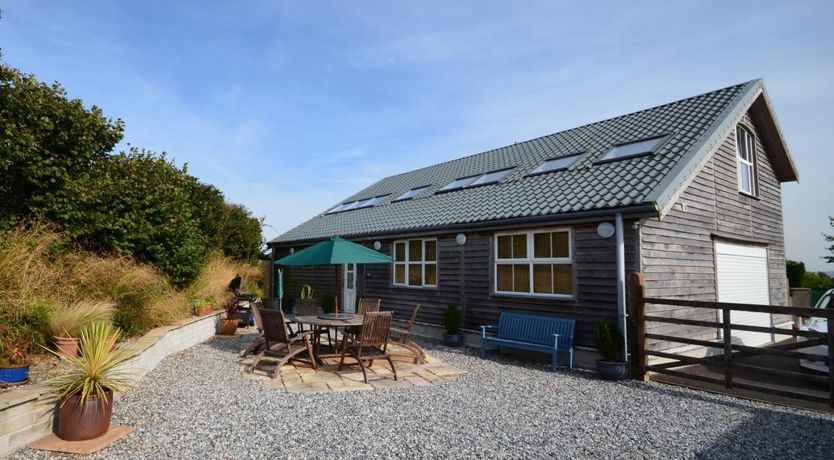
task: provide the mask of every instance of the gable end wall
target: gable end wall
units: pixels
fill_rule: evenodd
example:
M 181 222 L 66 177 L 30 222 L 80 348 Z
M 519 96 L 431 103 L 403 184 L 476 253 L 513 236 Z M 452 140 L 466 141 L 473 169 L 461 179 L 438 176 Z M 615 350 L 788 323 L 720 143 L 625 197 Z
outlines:
M 765 243 L 768 248 L 770 300 L 772 305 L 788 305 L 788 293 L 785 265 L 781 188 L 757 130 L 750 116 L 746 114 L 740 122 L 755 135 L 756 145 L 759 198 L 752 198 L 738 192 L 734 128 L 689 185 L 663 220 L 649 219 L 643 222 L 640 232 L 641 263 L 645 278 L 646 295 L 650 297 L 681 298 L 710 301 L 717 301 L 713 241 L 714 235 L 745 241 Z M 652 331 L 660 334 L 681 335 L 696 338 L 711 339 L 717 336 L 716 331 L 680 325 L 650 325 Z M 710 310 L 650 305 L 649 310 L 676 317 L 715 321 L 717 315 Z M 688 208 L 685 213 L 681 208 L 684 203 Z M 775 322 L 781 322 L 783 318 L 774 317 Z

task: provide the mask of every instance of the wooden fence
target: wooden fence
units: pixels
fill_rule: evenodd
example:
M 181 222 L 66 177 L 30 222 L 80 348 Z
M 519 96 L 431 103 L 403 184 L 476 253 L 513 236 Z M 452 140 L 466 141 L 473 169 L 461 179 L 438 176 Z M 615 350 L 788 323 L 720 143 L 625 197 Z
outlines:
M 834 373 L 831 369 L 834 358 L 834 310 L 822 310 L 810 308 L 713 302 L 677 299 L 651 298 L 644 297 L 643 273 L 632 273 L 628 280 L 628 295 L 630 324 L 632 328 L 632 355 L 634 372 L 637 378 L 646 379 L 650 372 L 686 379 L 721 385 L 729 389 L 751 390 L 774 395 L 828 404 L 834 408 Z M 731 315 L 733 311 L 781 314 L 804 318 L 813 317 L 827 317 L 827 332 L 806 331 L 731 323 Z M 735 370 L 742 370 L 828 385 L 828 397 L 755 383 L 734 381 Z M 793 371 L 737 362 L 739 357 L 761 355 L 808 360 L 827 363 L 829 370 L 828 375 L 814 375 Z M 650 332 L 647 323 L 658 323 L 712 328 L 722 331 L 721 338 L 714 341 Z M 721 313 L 721 321 L 706 321 L 687 318 L 676 318 L 647 313 L 646 304 L 686 307 L 713 310 Z M 755 332 L 806 338 L 807 340 L 761 346 L 750 346 L 732 342 L 731 330 Z M 653 350 L 647 345 L 649 340 L 663 341 L 703 347 L 718 350 L 717 356 L 697 357 L 666 351 Z M 723 363 L 723 379 L 681 371 L 675 368 L 693 365 L 715 365 L 717 360 Z M 826 356 L 796 351 L 809 347 L 828 344 Z M 649 356 L 669 360 L 659 364 L 649 364 Z

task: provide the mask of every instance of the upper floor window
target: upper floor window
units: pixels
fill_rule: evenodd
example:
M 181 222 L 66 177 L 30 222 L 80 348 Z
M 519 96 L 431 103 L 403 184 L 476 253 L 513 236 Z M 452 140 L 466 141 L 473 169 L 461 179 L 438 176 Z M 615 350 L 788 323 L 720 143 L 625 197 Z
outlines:
M 495 234 L 495 293 L 524 294 L 536 296 L 563 297 L 567 298 L 573 296 L 572 255 L 572 243 L 570 229 L 549 229 L 531 231 Z
M 736 135 L 737 168 L 738 178 L 738 187 L 739 191 L 750 195 L 756 196 L 758 191 L 757 186 L 756 155 L 755 150 L 755 138 L 748 130 L 738 125 Z
M 421 287 L 437 287 L 437 239 L 413 239 L 394 241 L 394 268 L 393 285 L 398 286 Z

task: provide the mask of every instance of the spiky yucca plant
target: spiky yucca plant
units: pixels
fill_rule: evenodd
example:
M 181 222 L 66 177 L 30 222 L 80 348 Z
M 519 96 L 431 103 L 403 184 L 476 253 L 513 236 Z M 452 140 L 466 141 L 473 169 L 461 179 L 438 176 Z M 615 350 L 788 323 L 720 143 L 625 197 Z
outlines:
M 64 402 L 72 395 L 79 394 L 83 405 L 93 394 L 103 401 L 106 397 L 105 389 L 117 392 L 126 390 L 133 386 L 135 382 L 132 372 L 125 368 L 124 363 L 131 357 L 125 349 L 116 348 L 116 344 L 121 332 L 108 323 L 97 322 L 83 329 L 80 335 L 80 355 L 76 357 L 63 356 L 51 351 L 70 365 L 70 370 L 52 379 L 50 385 L 60 399 Z

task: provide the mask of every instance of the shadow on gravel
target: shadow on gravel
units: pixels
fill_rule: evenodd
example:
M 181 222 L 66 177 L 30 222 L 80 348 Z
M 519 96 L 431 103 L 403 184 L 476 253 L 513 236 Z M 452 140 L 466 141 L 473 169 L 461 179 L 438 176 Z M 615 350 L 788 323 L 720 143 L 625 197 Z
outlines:
M 697 457 L 708 458 L 731 458 L 735 459 L 750 458 L 775 458 L 830 459 L 834 450 L 834 421 L 806 415 L 747 408 L 751 416 L 733 429 L 725 432 L 712 444 L 697 452 Z

